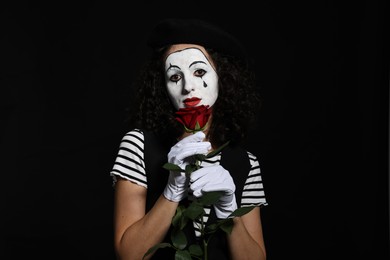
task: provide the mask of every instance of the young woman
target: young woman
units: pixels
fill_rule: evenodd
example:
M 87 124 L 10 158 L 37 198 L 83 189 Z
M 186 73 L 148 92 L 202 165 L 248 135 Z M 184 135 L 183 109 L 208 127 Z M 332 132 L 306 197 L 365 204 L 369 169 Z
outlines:
M 241 44 L 231 35 L 212 24 L 198 20 L 166 19 L 157 24 L 150 35 L 149 44 L 153 51 L 150 62 L 145 66 L 134 87 L 138 90 L 131 116 L 129 131 L 122 139 L 117 158 L 110 174 L 114 177 L 115 199 L 114 225 L 115 237 L 115 248 L 119 259 L 174 259 L 176 251 L 172 248 L 161 248 L 145 256 L 146 252 L 156 244 L 171 242 L 172 222 L 179 205 L 186 205 L 212 191 L 219 191 L 222 195 L 215 204 L 205 206 L 205 213 L 201 219 L 196 219 L 184 230 L 189 244 L 200 243 L 202 227 L 209 225 L 218 220 L 233 218 L 233 227 L 230 234 L 219 230 L 208 243 L 207 259 L 266 259 L 266 252 L 263 238 L 260 210 L 261 206 L 267 205 L 264 193 L 259 163 L 257 157 L 240 146 L 259 108 L 259 98 L 256 91 L 254 75 L 251 71 Z M 198 168 L 190 174 L 163 168 L 164 163 L 175 164 L 184 170 L 186 166 L 194 163 L 194 156 L 201 154 L 205 155 L 224 146 L 214 157 L 201 161 Z M 235 217 L 230 216 L 237 208 L 255 206 L 247 214 Z

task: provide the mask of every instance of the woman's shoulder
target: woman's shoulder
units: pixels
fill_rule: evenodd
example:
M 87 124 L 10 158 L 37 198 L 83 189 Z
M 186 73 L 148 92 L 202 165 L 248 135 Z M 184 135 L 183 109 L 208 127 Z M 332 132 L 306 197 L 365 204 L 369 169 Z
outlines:
M 250 151 L 246 150 L 246 152 L 250 160 L 257 161 L 258 160 L 258 156 Z
M 225 150 L 225 148 L 222 150 L 227 154 L 231 154 L 235 156 L 239 155 L 243 158 L 247 158 L 255 160 L 257 160 L 257 156 L 254 153 L 247 149 L 247 147 L 243 145 L 233 144 L 235 145 L 228 145 Z
M 152 151 L 158 148 L 159 147 L 162 149 L 166 149 L 167 147 L 171 147 L 171 143 L 169 137 L 162 135 L 160 135 L 152 131 L 139 128 L 135 128 L 131 130 L 130 130 L 123 135 L 122 140 L 122 144 L 124 143 L 126 146 L 126 143 L 138 144 L 141 147 L 152 147 Z
M 134 145 L 140 148 L 143 148 L 145 140 L 144 139 L 144 134 L 142 130 L 140 129 L 135 128 L 133 129 L 128 131 L 123 135 L 120 143 L 120 147 L 123 147 L 128 148 L 134 146 Z
M 235 161 L 246 162 L 247 165 L 248 163 L 249 168 L 252 169 L 255 167 L 259 167 L 260 163 L 259 164 L 259 159 L 257 155 L 246 147 L 242 145 L 236 145 L 232 147 L 228 147 L 231 149 L 226 149 L 225 153 L 227 158 L 225 158 L 225 161 L 229 161 L 231 160 Z
M 144 132 L 143 130 L 138 128 L 133 128 L 135 129 L 132 129 L 128 131 L 123 135 L 122 140 L 124 140 L 134 138 L 141 139 L 143 142 L 144 138 Z

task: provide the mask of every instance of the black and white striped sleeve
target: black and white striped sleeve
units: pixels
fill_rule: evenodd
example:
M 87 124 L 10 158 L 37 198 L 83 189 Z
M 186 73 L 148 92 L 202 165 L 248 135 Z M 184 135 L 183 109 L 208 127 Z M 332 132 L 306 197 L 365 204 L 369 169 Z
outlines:
M 120 144 L 119 151 L 117 156 L 113 167 L 110 174 L 113 178 L 114 186 L 117 180 L 117 175 L 132 182 L 147 188 L 147 179 L 145 170 L 144 157 L 144 136 L 142 131 L 138 129 L 133 130 L 128 132 L 122 139 Z
M 247 152 L 249 157 L 251 168 L 244 186 L 241 201 L 241 206 L 266 206 L 267 203 L 264 191 L 259 162 L 256 156 L 249 152 Z

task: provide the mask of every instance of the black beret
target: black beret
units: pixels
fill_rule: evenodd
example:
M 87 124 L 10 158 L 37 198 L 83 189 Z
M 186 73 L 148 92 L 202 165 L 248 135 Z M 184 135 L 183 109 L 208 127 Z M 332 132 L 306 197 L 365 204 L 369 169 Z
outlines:
M 159 49 L 174 44 L 195 44 L 229 55 L 238 57 L 246 60 L 246 53 L 244 47 L 234 36 L 212 23 L 197 19 L 189 19 L 169 18 L 160 21 L 156 24 L 151 33 L 147 42 L 148 46 L 154 49 Z

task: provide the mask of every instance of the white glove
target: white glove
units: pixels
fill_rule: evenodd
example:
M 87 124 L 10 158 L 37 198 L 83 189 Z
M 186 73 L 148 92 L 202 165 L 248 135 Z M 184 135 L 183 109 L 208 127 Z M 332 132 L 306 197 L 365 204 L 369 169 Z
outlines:
M 231 213 L 237 209 L 237 205 L 235 195 L 235 185 L 233 180 L 229 172 L 220 165 L 214 165 L 201 168 L 193 172 L 190 177 L 190 189 L 192 190 L 195 197 L 201 197 L 204 193 L 208 192 L 217 191 L 223 191 L 224 193 L 217 203 L 214 204 L 216 215 L 219 219 L 226 219 Z
M 210 150 L 211 146 L 210 142 L 204 142 L 205 134 L 200 131 L 184 138 L 173 146 L 168 154 L 168 162 L 172 163 L 177 165 L 184 170 L 186 166 L 191 162 L 193 155 L 198 154 L 206 154 Z M 187 194 L 188 181 L 184 172 L 178 172 L 170 171 L 168 182 L 164 190 L 163 194 L 167 199 L 172 201 L 177 202 L 181 201 Z
M 168 162 L 175 164 L 179 166 L 183 169 L 190 163 L 192 158 L 188 158 L 196 154 L 206 154 L 211 148 L 210 142 L 204 142 L 205 134 L 201 131 L 198 132 L 184 138 L 173 146 L 168 154 Z

